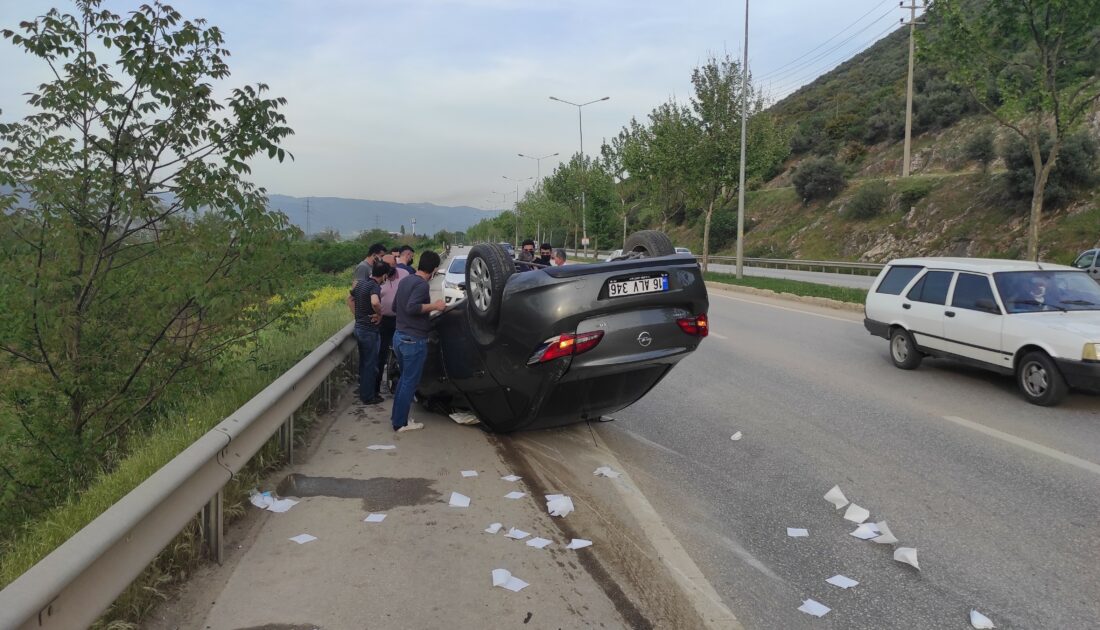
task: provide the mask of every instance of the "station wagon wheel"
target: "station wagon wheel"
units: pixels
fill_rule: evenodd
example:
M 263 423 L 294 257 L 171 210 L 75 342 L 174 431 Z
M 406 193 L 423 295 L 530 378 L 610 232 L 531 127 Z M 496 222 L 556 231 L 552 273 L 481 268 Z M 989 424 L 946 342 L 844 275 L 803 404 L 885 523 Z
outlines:
M 891 332 L 890 341 L 890 352 L 891 358 L 895 366 L 901 369 L 911 370 L 917 368 L 921 363 L 923 356 L 917 349 L 914 341 L 910 333 L 903 328 L 896 328 Z
M 514 264 L 504 248 L 496 244 L 479 244 L 473 248 L 468 256 L 466 270 L 466 288 L 468 304 L 467 310 L 468 316 L 482 333 L 495 331 L 500 315 L 503 290 L 508 279 L 515 271 Z
M 1025 355 L 1019 362 L 1017 368 L 1017 383 L 1028 402 L 1042 406 L 1054 406 L 1060 403 L 1068 393 L 1068 386 L 1053 360 L 1046 353 L 1039 351 L 1034 351 Z
M 664 232 L 657 230 L 642 230 L 632 234 L 625 240 L 622 254 L 635 253 L 645 257 L 654 257 L 671 255 L 675 254 L 675 249 L 669 237 Z

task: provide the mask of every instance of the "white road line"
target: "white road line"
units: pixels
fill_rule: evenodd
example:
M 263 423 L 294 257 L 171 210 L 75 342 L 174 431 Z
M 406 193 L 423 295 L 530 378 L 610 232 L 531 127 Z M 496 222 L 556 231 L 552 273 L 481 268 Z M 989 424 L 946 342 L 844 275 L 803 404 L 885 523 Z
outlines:
M 713 297 L 719 297 L 732 300 L 749 303 L 761 306 L 783 310 L 837 321 L 853 324 L 861 324 L 861 322 L 855 321 L 848 319 L 821 314 L 799 309 L 770 304 L 741 298 L 737 298 L 725 295 L 712 293 L 708 294 Z
M 1100 465 L 1068 454 L 1064 452 L 1021 438 L 957 416 L 943 416 L 944 419 L 970 429 L 996 438 L 1009 443 L 1052 458 L 1095 474 L 1100 475 Z

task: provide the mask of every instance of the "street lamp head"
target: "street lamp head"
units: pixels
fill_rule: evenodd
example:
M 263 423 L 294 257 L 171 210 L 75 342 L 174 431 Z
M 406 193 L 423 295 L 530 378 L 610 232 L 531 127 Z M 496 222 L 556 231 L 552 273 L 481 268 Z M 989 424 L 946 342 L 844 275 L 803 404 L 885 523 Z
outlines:
M 561 100 L 556 97 L 552 96 L 549 96 L 550 101 L 551 100 L 559 101 Z
M 520 157 L 529 157 L 521 153 L 516 154 Z
M 610 97 L 608 96 L 606 96 L 598 100 L 603 101 L 609 100 Z

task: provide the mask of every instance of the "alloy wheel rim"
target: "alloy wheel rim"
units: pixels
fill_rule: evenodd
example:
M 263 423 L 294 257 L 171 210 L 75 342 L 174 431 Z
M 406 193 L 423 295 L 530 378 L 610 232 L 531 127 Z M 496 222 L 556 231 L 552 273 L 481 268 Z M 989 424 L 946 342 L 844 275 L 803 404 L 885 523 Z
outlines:
M 1026 365 L 1024 369 L 1024 373 L 1023 384 L 1029 395 L 1036 397 L 1043 395 L 1047 390 L 1049 385 L 1047 371 L 1042 366 L 1035 362 L 1031 362 Z
M 899 362 L 903 362 L 907 360 L 908 356 L 908 350 L 904 338 L 900 335 L 896 335 L 893 340 L 892 347 L 895 359 Z
M 470 264 L 470 282 L 472 286 L 469 289 L 473 304 L 479 311 L 483 312 L 487 311 L 491 297 L 491 281 L 487 266 L 483 259 L 479 257 L 474 259 Z

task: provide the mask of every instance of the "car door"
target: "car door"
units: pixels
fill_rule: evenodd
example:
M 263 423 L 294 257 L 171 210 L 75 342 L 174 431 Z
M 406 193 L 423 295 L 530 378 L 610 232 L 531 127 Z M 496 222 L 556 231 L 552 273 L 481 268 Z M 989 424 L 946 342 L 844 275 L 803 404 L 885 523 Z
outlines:
M 903 310 L 902 318 L 918 346 L 933 349 L 948 350 L 948 345 L 944 337 L 944 324 L 947 296 L 955 273 L 953 271 L 929 270 L 916 282 L 907 294 L 901 305 Z
M 1073 266 L 1087 271 L 1094 281 L 1100 282 L 1100 250 L 1090 250 L 1081 254 L 1076 261 L 1074 261 Z
M 1004 319 L 1001 308 L 997 303 L 989 277 L 981 274 L 959 272 L 955 281 L 949 306 L 945 311 L 943 326 L 947 350 L 959 356 L 977 360 L 1000 367 L 1011 367 L 1012 356 L 1003 354 L 1002 331 Z

